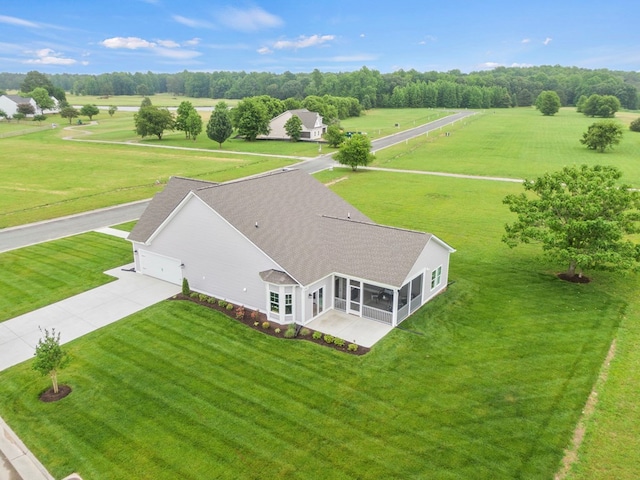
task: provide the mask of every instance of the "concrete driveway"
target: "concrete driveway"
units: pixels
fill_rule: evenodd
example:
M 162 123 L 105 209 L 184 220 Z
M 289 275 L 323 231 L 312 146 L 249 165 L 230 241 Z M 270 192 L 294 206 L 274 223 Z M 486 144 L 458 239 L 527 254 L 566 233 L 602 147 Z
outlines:
M 118 280 L 6 321 L 0 324 L 0 371 L 34 357 L 37 342 L 42 336 L 40 328 L 54 329 L 61 334 L 61 342 L 65 343 L 123 318 L 180 292 L 182 287 L 126 270 L 134 267 L 130 264 L 104 272 L 119 279 Z

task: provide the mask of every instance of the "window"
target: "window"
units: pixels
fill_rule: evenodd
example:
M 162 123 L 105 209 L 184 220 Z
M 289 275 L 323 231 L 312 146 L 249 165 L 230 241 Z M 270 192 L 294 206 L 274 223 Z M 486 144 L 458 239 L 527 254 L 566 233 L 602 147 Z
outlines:
M 441 279 L 442 267 L 440 266 L 433 271 L 432 270 L 431 281 L 431 289 L 433 289 L 437 287 L 441 284 Z
M 288 315 L 292 314 L 292 294 L 285 294 L 285 314 Z
M 270 292 L 270 310 L 275 313 L 279 313 L 279 294 L 275 292 Z

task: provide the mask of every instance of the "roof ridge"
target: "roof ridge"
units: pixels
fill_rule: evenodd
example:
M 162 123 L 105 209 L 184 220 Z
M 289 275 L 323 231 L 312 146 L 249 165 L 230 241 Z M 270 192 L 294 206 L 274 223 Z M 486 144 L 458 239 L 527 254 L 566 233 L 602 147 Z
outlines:
M 397 227 L 381 224 L 374 222 L 368 222 L 356 220 L 350 218 L 336 217 L 329 215 L 322 215 L 323 218 L 342 221 L 352 223 L 356 223 L 366 225 L 379 227 L 393 230 L 402 231 L 410 233 L 414 233 L 422 235 L 432 235 L 431 233 L 414 230 L 400 227 Z

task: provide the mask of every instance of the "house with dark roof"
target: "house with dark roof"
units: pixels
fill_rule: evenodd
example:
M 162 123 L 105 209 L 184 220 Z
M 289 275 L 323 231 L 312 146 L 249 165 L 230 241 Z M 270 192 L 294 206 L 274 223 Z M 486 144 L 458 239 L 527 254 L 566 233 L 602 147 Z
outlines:
M 376 223 L 315 179 L 301 170 L 287 170 L 220 184 L 206 181 L 172 177 L 164 190 L 155 196 L 128 237 L 133 246 L 136 272 L 179 284 L 186 277 L 193 290 L 265 313 L 273 322 L 307 324 L 330 308 L 395 326 L 447 287 L 449 258 L 454 249 L 432 234 L 381 225 Z
M 39 110 L 35 101 L 33 98 L 22 97 L 18 95 L 10 95 L 6 94 L 0 96 L 0 109 L 4 111 L 8 116 L 13 117 L 18 111 L 18 104 L 31 104 L 33 107 L 35 112 L 38 112 Z
M 305 140 L 316 141 L 321 140 L 323 134 L 326 133 L 327 127 L 323 122 L 323 118 L 319 113 L 310 111 L 306 109 L 295 109 L 293 110 L 288 110 L 272 119 L 269 125 L 270 131 L 268 135 L 261 135 L 256 138 L 262 139 L 283 140 L 291 140 L 286 132 L 285 127 L 286 122 L 294 115 L 299 117 L 302 123 L 301 140 Z

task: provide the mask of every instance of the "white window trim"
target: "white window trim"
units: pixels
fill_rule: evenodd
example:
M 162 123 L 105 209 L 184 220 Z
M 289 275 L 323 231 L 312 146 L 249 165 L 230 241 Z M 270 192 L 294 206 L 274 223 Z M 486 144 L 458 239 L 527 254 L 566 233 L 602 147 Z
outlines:
M 432 271 L 430 283 L 431 290 L 433 290 L 439 287 L 442 283 L 442 265 L 440 265 Z M 436 280 L 436 282 L 434 285 L 434 280 Z

